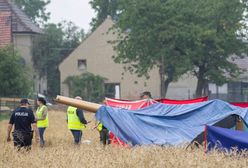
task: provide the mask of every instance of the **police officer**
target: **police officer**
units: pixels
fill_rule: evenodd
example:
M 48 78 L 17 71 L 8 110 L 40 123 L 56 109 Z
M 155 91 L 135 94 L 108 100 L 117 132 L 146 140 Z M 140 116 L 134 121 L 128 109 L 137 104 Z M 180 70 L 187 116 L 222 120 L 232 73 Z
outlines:
M 35 135 L 36 141 L 39 141 L 38 134 L 38 130 L 36 125 L 35 118 L 33 112 L 29 107 L 30 104 L 29 103 L 27 99 L 21 99 L 20 103 L 20 107 L 16 108 L 13 112 L 10 118 L 9 123 L 7 130 L 7 141 L 10 142 L 11 140 L 10 134 L 14 124 L 13 139 L 15 148 L 16 147 L 19 149 L 23 147 L 27 149 L 27 150 L 31 149 L 33 134 L 32 127 L 35 132 Z
M 69 106 L 67 110 L 67 115 L 68 129 L 71 131 L 74 138 L 74 142 L 75 144 L 79 144 L 81 141 L 82 135 L 82 131 L 85 127 L 86 128 L 87 121 L 85 120 L 84 115 L 82 110 L 75 107 Z M 74 98 L 82 101 L 82 98 L 78 96 Z

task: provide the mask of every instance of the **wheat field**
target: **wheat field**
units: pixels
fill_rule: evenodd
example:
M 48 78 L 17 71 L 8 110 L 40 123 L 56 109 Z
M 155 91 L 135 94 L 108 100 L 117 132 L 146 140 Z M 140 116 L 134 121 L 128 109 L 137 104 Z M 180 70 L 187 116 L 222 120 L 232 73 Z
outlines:
M 190 149 L 170 147 L 147 146 L 127 148 L 112 146 L 102 146 L 99 142 L 99 133 L 95 130 L 91 130 L 94 126 L 94 122 L 91 122 L 84 131 L 84 136 L 83 140 L 90 140 L 92 143 L 83 143 L 79 146 L 75 146 L 73 143 L 73 139 L 71 134 L 67 128 L 65 117 L 66 113 L 61 111 L 49 111 L 49 116 L 50 124 L 45 133 L 46 145 L 44 148 L 40 148 L 38 144 L 34 142 L 31 151 L 16 151 L 13 146 L 13 142 L 7 143 L 6 138 L 7 127 L 8 121 L 0 121 L 0 168 L 28 168 L 26 167 L 35 168 L 80 168 L 78 167 L 91 168 L 95 167 L 98 168 L 125 168 L 132 168 L 139 167 L 143 168 L 164 167 L 181 167 L 185 168 L 192 167 L 227 167 L 225 168 L 234 167 L 247 167 L 248 163 L 247 154 L 239 155 L 231 155 L 215 152 L 205 155 L 203 148 Z M 90 113 L 85 114 L 87 120 L 91 120 L 94 118 L 94 114 Z

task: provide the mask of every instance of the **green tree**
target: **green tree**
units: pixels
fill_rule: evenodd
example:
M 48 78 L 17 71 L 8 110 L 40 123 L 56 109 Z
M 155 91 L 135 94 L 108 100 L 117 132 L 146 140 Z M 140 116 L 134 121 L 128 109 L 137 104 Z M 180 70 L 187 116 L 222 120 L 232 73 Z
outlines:
M 179 22 L 175 20 L 178 16 L 178 12 L 173 3 L 167 3 L 167 1 L 155 0 L 151 1 L 147 0 L 127 0 L 122 5 L 122 11 L 116 24 L 116 31 L 118 31 L 118 38 L 116 41 L 112 41 L 118 54 L 114 58 L 115 62 L 120 63 L 127 63 L 127 69 L 141 76 L 145 75 L 149 78 L 148 73 L 152 68 L 157 67 L 159 68 L 161 87 L 161 96 L 165 96 L 170 82 L 175 81 L 183 74 L 187 71 L 190 64 L 187 55 L 183 50 L 185 46 L 183 40 L 185 37 L 184 31 Z
M 123 0 L 121 12 L 117 21 L 116 28 L 118 32 L 118 40 L 113 42 L 117 51 L 116 62 L 125 63 L 129 64 L 129 70 L 140 75 L 146 75 L 149 70 L 156 66 L 160 68 L 161 88 L 161 96 L 165 96 L 168 85 L 171 81 L 175 81 L 183 74 L 189 71 L 198 78 L 196 93 L 196 97 L 201 96 L 206 85 L 210 82 L 221 84 L 241 73 L 241 71 L 235 64 L 230 61 L 230 56 L 242 57 L 242 53 L 246 53 L 247 45 L 244 41 L 247 29 L 244 19 L 247 19 L 246 13 L 247 7 L 247 0 L 242 1 L 236 0 L 231 1 L 221 0 L 189 0 L 185 1 L 179 0 L 156 0 L 152 1 L 146 0 Z
M 116 19 L 118 15 L 118 1 L 120 0 L 91 0 L 90 3 L 92 7 L 95 11 L 96 13 L 96 17 L 92 19 L 91 23 L 90 23 L 92 27 L 92 31 L 93 31 L 106 19 L 108 15 L 112 17 L 114 19 Z
M 63 40 L 63 46 L 68 48 L 71 49 L 72 49 L 78 46 L 78 45 L 86 36 L 86 35 L 83 29 L 79 29 L 73 22 L 69 21 L 62 21 L 62 22 L 58 24 L 58 25 L 63 32 L 64 33 Z
M 37 23 L 41 23 L 45 22 L 49 19 L 50 15 L 50 13 L 48 12 L 46 12 L 46 7 L 50 2 L 50 0 L 15 0 L 16 4 L 30 17 L 33 21 Z
M 47 76 L 48 94 L 50 96 L 54 96 L 59 94 L 60 84 L 60 77 L 58 67 L 61 61 L 73 51 L 79 44 L 84 35 L 83 30 L 81 30 L 72 23 L 70 22 L 63 22 L 57 25 L 55 24 L 48 24 L 44 26 L 44 34 L 40 36 L 34 41 L 33 54 L 33 60 L 35 68 L 36 68 L 41 76 Z
M 10 97 L 15 96 L 27 96 L 31 90 L 32 86 L 31 80 L 28 76 L 28 70 L 23 63 L 22 59 L 21 58 L 14 49 L 13 46 L 6 46 L 8 47 L 0 48 L 0 82 L 1 80 L 0 85 L 1 90 L 0 92 L 0 96 Z
M 84 73 L 79 76 L 71 76 L 67 77 L 64 83 L 68 85 L 69 89 L 69 93 L 71 97 L 80 96 L 82 96 L 84 100 L 86 100 L 92 102 L 96 102 L 98 103 L 103 101 L 105 95 L 104 84 L 104 80 L 106 79 L 98 75 L 95 75 L 91 73 Z
M 44 76 L 48 73 L 49 75 L 50 68 L 54 68 L 50 66 L 55 64 L 53 63 L 63 59 L 58 56 L 58 52 L 60 51 L 56 50 L 62 48 L 62 44 L 64 33 L 60 27 L 59 27 L 55 24 L 46 24 L 44 28 L 44 34 L 40 35 L 39 37 L 35 39 L 33 49 L 33 62 L 35 67 L 38 71 L 40 75 L 40 76 Z
M 247 30 L 247 13 L 246 15 L 247 7 L 247 0 L 242 1 L 238 0 L 227 1 L 223 0 L 216 1 L 214 0 L 182 1 L 178 0 L 174 2 L 179 10 L 184 16 L 181 21 L 185 31 L 188 35 L 187 41 L 185 41 L 186 46 L 185 50 L 188 54 L 193 65 L 191 71 L 198 79 L 196 91 L 196 97 L 202 96 L 203 94 L 207 95 L 207 86 L 209 82 L 215 83 L 221 85 L 228 81 L 237 77 L 242 71 L 237 65 L 232 62 L 232 59 L 243 57 L 242 54 L 247 53 L 247 38 L 248 37 Z

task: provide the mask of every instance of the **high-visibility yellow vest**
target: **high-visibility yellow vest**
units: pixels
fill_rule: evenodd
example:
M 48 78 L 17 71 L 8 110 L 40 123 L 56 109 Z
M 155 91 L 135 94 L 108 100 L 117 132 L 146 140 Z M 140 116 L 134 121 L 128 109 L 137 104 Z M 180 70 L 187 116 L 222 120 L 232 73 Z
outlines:
M 103 124 L 101 123 L 99 123 L 97 127 L 98 131 L 101 131 L 103 128 Z
M 48 114 L 47 112 L 46 117 L 44 120 L 38 120 L 37 123 L 37 127 L 39 128 L 44 127 L 48 127 L 49 123 L 48 118 Z M 40 107 L 39 106 L 36 112 L 36 115 L 38 119 L 42 118 L 42 116 L 44 108 L 48 108 L 44 105 Z
M 85 125 L 81 123 L 79 117 L 78 117 L 76 112 L 77 108 L 75 107 L 69 106 L 67 110 L 68 122 L 68 129 L 75 130 L 81 130 L 86 127 L 85 126 Z

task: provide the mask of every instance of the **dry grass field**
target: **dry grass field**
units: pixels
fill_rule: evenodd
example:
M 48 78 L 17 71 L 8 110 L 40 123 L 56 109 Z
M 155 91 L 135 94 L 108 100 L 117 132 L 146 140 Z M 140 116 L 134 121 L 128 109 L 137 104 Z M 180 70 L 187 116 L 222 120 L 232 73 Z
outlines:
M 8 120 L 0 121 L 0 168 L 28 168 L 26 167 L 35 168 L 76 168 L 83 167 L 88 168 L 99 167 L 106 168 L 111 167 L 116 168 L 152 167 L 150 168 L 157 167 L 181 167 L 185 168 L 192 167 L 227 167 L 225 168 L 234 167 L 236 168 L 241 167 L 248 167 L 248 162 L 247 155 L 240 156 L 228 156 L 221 153 L 213 152 L 205 156 L 203 148 L 197 149 L 170 148 L 150 146 L 147 146 L 128 148 L 115 147 L 111 146 L 103 147 L 99 142 L 98 132 L 92 129 L 94 126 L 94 122 L 90 123 L 84 131 L 84 139 L 91 140 L 90 144 L 83 143 L 79 146 L 74 145 L 71 133 L 67 129 L 65 118 L 65 113 L 60 111 L 50 111 L 49 115 L 50 121 L 50 127 L 45 131 L 46 144 L 46 148 L 40 148 L 38 144 L 34 143 L 31 151 L 27 152 L 23 151 L 17 152 L 13 147 L 13 143 L 6 143 L 6 132 Z M 87 120 L 92 120 L 94 114 L 87 113 L 86 116 Z

